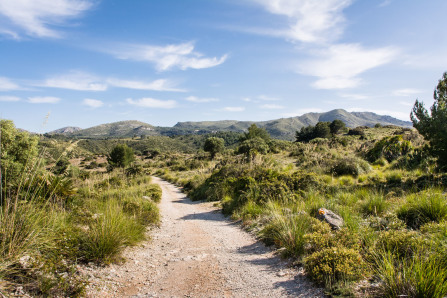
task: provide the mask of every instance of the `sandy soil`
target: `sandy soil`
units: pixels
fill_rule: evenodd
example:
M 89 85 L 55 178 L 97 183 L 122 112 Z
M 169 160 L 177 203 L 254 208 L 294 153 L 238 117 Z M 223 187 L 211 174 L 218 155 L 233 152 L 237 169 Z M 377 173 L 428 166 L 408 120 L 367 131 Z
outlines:
M 88 267 L 84 269 L 90 281 L 87 291 L 87 297 L 254 297 L 323 297 L 322 291 L 312 286 L 305 278 L 302 271 L 287 266 L 287 262 L 282 260 L 252 236 L 240 229 L 239 225 L 228 220 L 210 203 L 192 202 L 175 186 L 154 176 L 153 181 L 162 187 L 163 195 L 160 205 L 162 220 L 160 227 L 151 231 L 152 239 L 139 246 L 126 249 L 124 255 L 126 263 L 100 268 Z

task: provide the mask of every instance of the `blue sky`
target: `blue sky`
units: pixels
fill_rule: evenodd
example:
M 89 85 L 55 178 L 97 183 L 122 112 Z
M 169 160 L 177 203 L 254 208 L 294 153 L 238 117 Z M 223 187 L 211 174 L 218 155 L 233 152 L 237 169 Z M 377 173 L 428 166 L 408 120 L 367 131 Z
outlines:
M 13 119 L 17 127 L 36 132 L 44 132 L 67 126 L 89 127 L 100 124 L 124 120 L 139 120 L 158 126 L 171 126 L 180 121 L 222 120 L 227 119 L 260 121 L 300 115 L 307 112 L 320 112 L 341 108 L 351 111 L 370 111 L 407 120 L 416 97 L 431 107 L 433 90 L 442 74 L 447 68 L 447 40 L 444 21 L 447 1 L 443 0 L 190 0 L 0 0 L 0 116 L 4 119 Z

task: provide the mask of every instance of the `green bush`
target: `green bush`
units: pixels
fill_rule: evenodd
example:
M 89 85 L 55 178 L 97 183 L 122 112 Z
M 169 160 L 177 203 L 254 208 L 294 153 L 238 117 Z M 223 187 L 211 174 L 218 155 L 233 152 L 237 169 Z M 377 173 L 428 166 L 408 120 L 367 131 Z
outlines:
M 345 157 L 337 160 L 331 169 L 331 174 L 336 176 L 347 175 L 357 176 L 361 174 L 365 174 L 371 172 L 371 166 L 365 161 L 358 158 L 352 157 Z
M 269 244 L 274 244 L 279 248 L 285 248 L 285 254 L 288 256 L 298 257 L 303 255 L 304 251 L 304 235 L 311 230 L 312 226 L 317 220 L 304 213 L 296 214 L 289 214 L 285 215 L 276 212 L 272 213 L 273 219 L 261 230 L 260 234 L 261 238 Z
M 388 203 L 382 193 L 371 193 L 367 199 L 361 203 L 361 210 L 364 215 L 376 215 L 374 216 L 380 215 L 386 210 L 389 204 Z
M 427 255 L 423 252 L 419 252 L 412 258 L 405 258 L 399 257 L 392 253 L 386 251 L 377 253 L 374 258 L 375 262 L 375 267 L 374 272 L 376 276 L 380 281 L 378 287 L 377 296 L 382 297 L 445 297 L 447 294 L 447 269 L 444 261 L 439 259 L 437 255 Z
M 363 276 L 365 269 L 364 261 L 358 251 L 343 247 L 332 247 L 326 248 L 311 254 L 304 259 L 305 269 L 311 279 L 312 279 L 318 283 L 324 285 L 328 288 L 341 281 L 353 281 L 358 280 Z
M 144 238 L 144 227 L 131 217 L 127 216 L 123 211 L 122 207 L 114 200 L 108 202 L 102 207 L 98 211 L 93 219 L 89 224 L 88 229 L 85 233 L 80 234 L 80 258 L 87 262 L 91 261 L 99 263 L 109 263 L 118 259 L 122 250 L 127 245 L 132 245 Z
M 410 196 L 407 198 L 407 202 L 396 211 L 399 218 L 406 222 L 407 226 L 414 229 L 418 229 L 420 226 L 429 222 L 439 222 L 447 218 L 447 203 L 446 196 L 439 190 L 427 190 Z
M 375 144 L 373 148 L 368 151 L 366 155 L 370 162 L 374 162 L 381 157 L 385 158 L 389 162 L 390 162 L 396 159 L 401 156 L 405 155 L 413 150 L 413 147 L 410 141 L 403 139 L 402 135 L 395 135 L 397 136 L 385 137 L 383 138 Z

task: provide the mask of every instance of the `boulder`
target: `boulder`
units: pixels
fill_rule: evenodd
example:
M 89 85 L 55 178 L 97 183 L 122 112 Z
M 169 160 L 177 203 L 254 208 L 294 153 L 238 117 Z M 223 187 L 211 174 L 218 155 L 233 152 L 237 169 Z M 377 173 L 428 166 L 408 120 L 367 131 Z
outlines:
M 318 211 L 319 214 L 318 217 L 321 221 L 327 222 L 331 227 L 333 230 L 337 230 L 341 228 L 344 224 L 344 220 L 340 216 L 336 214 L 332 211 L 324 208 L 320 208 Z

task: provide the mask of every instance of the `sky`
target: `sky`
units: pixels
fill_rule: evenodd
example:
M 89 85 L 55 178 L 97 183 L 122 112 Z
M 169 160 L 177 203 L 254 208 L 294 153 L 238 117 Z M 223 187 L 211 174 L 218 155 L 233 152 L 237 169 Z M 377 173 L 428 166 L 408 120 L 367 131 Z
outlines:
M 67 126 L 86 128 L 100 124 L 126 120 L 138 120 L 157 126 L 172 126 L 181 121 L 244 120 L 259 121 L 298 116 L 308 112 L 323 112 L 340 108 L 349 111 L 368 111 L 407 120 L 416 99 L 422 100 L 428 108 L 433 104 L 433 91 L 447 66 L 447 37 L 445 33 L 446 0 L 157 0 L 0 0 L 0 118 L 13 120 L 17 127 L 41 133 Z

